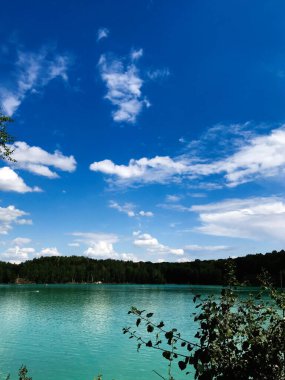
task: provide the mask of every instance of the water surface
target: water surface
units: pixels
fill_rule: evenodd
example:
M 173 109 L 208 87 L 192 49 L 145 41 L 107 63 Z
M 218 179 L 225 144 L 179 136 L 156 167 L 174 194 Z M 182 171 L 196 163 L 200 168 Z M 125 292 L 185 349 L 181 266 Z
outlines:
M 184 332 L 185 337 L 193 337 L 196 331 L 191 314 L 195 310 L 192 300 L 194 294 L 199 293 L 205 295 L 218 292 L 220 288 L 205 286 L 143 285 L 5 285 L 0 285 L 0 380 L 5 379 L 6 374 L 11 372 L 11 380 L 16 379 L 17 369 L 25 363 L 33 380 L 93 380 L 96 375 L 103 374 L 103 380 L 160 380 L 153 370 L 167 377 L 167 361 L 161 357 L 161 353 L 147 348 L 143 349 L 137 354 L 135 341 L 122 334 L 122 327 L 136 324 L 134 317 L 126 314 L 132 305 L 153 313 L 157 321 L 163 320 L 169 328 L 175 327 Z M 178 370 L 177 379 L 192 379 Z

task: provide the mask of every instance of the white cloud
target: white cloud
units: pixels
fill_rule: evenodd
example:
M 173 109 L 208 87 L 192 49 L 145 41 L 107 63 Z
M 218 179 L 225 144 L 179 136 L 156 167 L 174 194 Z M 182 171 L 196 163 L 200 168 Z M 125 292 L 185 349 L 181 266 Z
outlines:
M 16 222 L 16 224 L 23 225 L 31 225 L 33 224 L 31 219 L 26 219 L 22 218 L 24 219 L 18 219 Z
M 110 32 L 108 28 L 102 27 L 103 28 L 99 28 L 97 34 L 97 41 L 101 41 L 100 40 L 108 37 Z
M 188 171 L 187 161 L 181 159 L 180 161 L 174 160 L 167 156 L 163 157 L 157 156 L 151 159 L 145 158 L 138 159 L 140 160 L 131 159 L 128 165 L 115 165 L 111 160 L 106 160 L 95 162 L 90 165 L 90 170 L 100 172 L 111 175 L 116 177 L 116 183 L 119 184 L 146 183 L 167 183 L 170 181 L 180 181 L 179 177 Z
M 141 87 L 142 89 L 143 81 L 139 75 L 139 71 L 134 62 L 127 65 L 124 64 L 123 60 L 110 58 L 105 55 L 101 55 L 98 65 L 102 79 L 105 83 L 107 88 L 107 93 L 105 98 L 109 100 L 116 109 L 112 114 L 114 122 L 124 122 L 133 123 L 136 121 L 137 117 L 144 107 L 150 105 L 147 99 L 142 98 Z
M 123 253 L 121 254 L 120 255 L 120 260 L 127 261 L 131 261 L 136 262 L 140 261 L 137 256 L 131 253 Z
M 0 89 L 1 93 L 1 97 L 2 107 L 5 113 L 10 116 L 15 112 L 20 105 L 21 103 L 20 97 L 18 95 L 10 93 L 5 89 Z
M 143 56 L 143 49 L 141 48 L 137 50 L 133 50 L 131 53 L 131 59 L 133 60 L 137 60 Z
M 280 174 L 284 174 L 285 170 L 285 129 L 284 127 L 273 130 L 270 134 L 253 138 L 248 144 L 243 147 L 237 152 L 223 162 L 220 163 L 220 170 L 227 172 L 225 176 L 229 186 L 235 186 L 242 183 L 250 181 L 256 178 L 274 176 Z M 219 162 L 215 165 L 219 166 Z
M 183 205 L 179 203 L 164 203 L 162 204 L 157 204 L 157 207 L 160 207 L 169 210 L 173 210 L 181 212 L 186 212 L 191 211 L 191 207 L 188 207 Z
M 115 250 L 114 246 L 119 240 L 117 235 L 109 233 L 79 232 L 75 232 L 70 235 L 75 236 L 75 243 L 82 243 L 86 245 L 87 249 L 82 253 L 87 256 L 94 259 L 112 259 L 128 261 L 129 260 L 134 261 L 138 261 L 137 257 L 131 253 L 119 253 Z
M 109 207 L 115 209 L 120 212 L 123 213 L 124 213 L 130 217 L 134 217 L 135 215 L 134 208 L 135 210 L 135 205 L 131 203 L 126 203 L 122 205 L 121 205 L 114 201 L 110 201 L 109 203 Z
M 30 259 L 34 257 L 35 253 L 35 249 L 30 247 L 25 247 L 15 246 L 7 249 L 4 253 L 0 254 L 1 260 L 7 261 L 13 263 L 18 264 L 22 262 Z
M 47 48 L 43 48 L 37 53 L 31 53 L 20 51 L 18 53 L 18 58 L 15 67 L 15 73 L 16 81 L 13 86 L 14 87 L 8 88 L 0 87 L 0 98 L 3 109 L 6 114 L 10 116 L 14 113 L 28 94 L 33 94 L 37 93 L 51 81 L 56 78 L 60 78 L 65 81 L 67 81 L 67 71 L 70 64 L 70 58 L 66 55 L 55 54 L 53 50 Z
M 185 251 L 189 251 L 204 252 L 212 252 L 229 250 L 230 248 L 230 247 L 223 245 L 210 246 L 192 245 L 186 245 L 184 248 Z
M 79 247 L 80 245 L 80 244 L 75 242 L 73 243 L 69 243 L 68 246 L 73 247 Z
M 13 224 L 21 224 L 21 221 L 23 221 L 22 217 L 28 214 L 12 205 L 11 205 L 7 207 L 0 207 L 0 234 L 7 234 L 12 227 Z
M 210 235 L 262 240 L 273 239 L 285 243 L 285 200 L 275 197 L 264 197 L 262 198 L 254 198 L 226 200 L 221 202 L 202 205 L 192 206 L 192 211 L 199 213 L 199 217 L 201 225 L 194 230 Z
M 138 247 L 146 249 L 146 251 L 150 253 L 162 254 L 183 255 L 185 250 L 181 249 L 171 248 L 167 246 L 162 244 L 155 238 L 149 234 L 145 233 L 144 233 L 137 235 L 134 241 L 134 245 Z
M 184 263 L 193 261 L 193 259 L 189 257 L 182 257 L 184 258 L 180 258 L 175 261 L 179 263 Z
M 14 239 L 13 238 L 12 244 L 18 246 L 16 245 L 21 246 L 22 246 L 30 243 L 31 241 L 32 240 L 28 238 L 18 237 Z
M 130 217 L 134 217 L 138 216 L 145 217 L 152 217 L 154 214 L 150 211 L 144 211 L 142 210 L 138 212 L 135 211 L 136 207 L 137 206 L 131 203 L 125 203 L 121 205 L 118 203 L 114 201 L 110 201 L 109 203 L 109 207 L 115 209 L 120 212 L 123 213 L 124 213 Z
M 114 251 L 113 244 L 107 241 L 100 240 L 102 241 L 93 242 L 91 246 L 87 248 L 84 252 L 84 256 L 85 255 L 91 258 L 105 258 L 118 259 L 119 257 L 118 253 Z
M 73 172 L 76 168 L 76 161 L 73 156 L 65 156 L 59 151 L 55 151 L 53 154 L 49 153 L 41 148 L 36 146 L 29 146 L 27 143 L 18 141 L 14 143 L 11 147 L 14 151 L 13 153 L 13 157 L 17 162 L 10 164 L 14 167 L 32 172 L 32 173 L 50 178 L 57 178 L 58 174 L 48 168 L 51 166 L 62 171 Z
M 25 261 L 45 256 L 59 256 L 61 255 L 56 247 L 48 248 L 43 248 L 38 252 L 32 247 L 24 247 L 22 246 L 28 244 L 32 241 L 30 239 L 22 238 L 17 238 L 12 241 L 13 246 L 9 248 L 5 251 L 0 254 L 0 259 L 9 262 L 18 264 Z
M 285 126 L 282 127 L 271 131 L 269 134 L 242 140 L 244 145 L 238 142 L 236 152 L 220 160 L 209 162 L 207 160 L 197 157 L 193 158 L 189 154 L 173 158 L 166 156 L 158 156 L 151 158 L 131 159 L 127 165 L 117 165 L 110 160 L 106 160 L 95 162 L 90 165 L 90 170 L 97 171 L 112 176 L 112 183 L 119 185 L 128 185 L 139 184 L 179 182 L 184 181 L 193 182 L 199 179 L 211 176 L 219 176 L 219 181 L 223 180 L 224 184 L 229 187 L 233 187 L 260 178 L 265 178 L 285 174 Z M 218 188 L 220 185 L 214 182 L 201 184 L 206 188 Z
M 230 145 L 234 147 L 236 151 L 228 156 L 216 161 L 192 165 L 189 172 L 194 175 L 198 176 L 206 176 L 218 174 L 223 175 L 227 186 L 234 187 L 243 183 L 252 181 L 259 178 L 264 178 L 278 175 L 284 173 L 285 169 L 285 127 L 283 126 L 273 130 L 268 135 L 254 136 L 252 133 L 244 131 L 239 139 L 234 139 Z M 233 129 L 240 130 L 241 126 L 232 126 Z M 218 131 L 225 127 L 217 126 Z
M 37 253 L 38 258 L 39 257 L 44 256 L 59 256 L 61 255 L 57 248 L 55 247 L 49 247 L 41 249 L 41 251 Z
M 28 186 L 27 186 L 22 178 L 13 170 L 8 167 L 2 167 L 4 168 L 0 168 L 0 191 L 12 191 L 20 193 L 33 192 L 37 192 L 42 191 L 37 187 L 32 188 Z
M 170 76 L 170 70 L 167 68 L 161 68 L 163 69 L 159 69 L 148 71 L 147 76 L 152 80 L 163 80 Z
M 174 195 L 167 195 L 166 197 L 166 201 L 171 202 L 178 202 L 181 198 L 180 196 Z
M 149 211 L 145 211 L 141 210 L 138 214 L 141 216 L 146 217 L 152 217 L 154 216 L 153 212 Z

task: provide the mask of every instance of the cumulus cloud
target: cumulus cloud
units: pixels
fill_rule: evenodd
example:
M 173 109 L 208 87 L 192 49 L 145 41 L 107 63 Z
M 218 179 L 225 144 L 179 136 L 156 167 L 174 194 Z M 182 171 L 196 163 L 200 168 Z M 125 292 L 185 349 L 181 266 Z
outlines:
M 12 163 L 13 167 L 26 170 L 31 172 L 34 174 L 51 178 L 55 178 L 59 177 L 57 173 L 51 170 L 50 170 L 49 166 L 53 167 L 62 171 L 73 172 L 76 168 L 76 161 L 73 156 L 64 156 L 60 151 L 56 151 L 53 153 L 49 153 L 43 149 L 39 147 L 35 146 L 29 146 L 27 143 L 18 141 L 14 143 L 10 148 L 14 150 L 13 154 L 13 158 L 17 161 L 14 163 Z
M 99 28 L 97 34 L 97 41 L 99 41 L 103 39 L 108 37 L 110 32 L 108 28 L 102 27 L 103 28 Z
M 41 251 L 37 253 L 38 258 L 39 257 L 44 256 L 59 256 L 61 255 L 57 248 L 55 247 L 49 247 L 41 249 Z
M 167 156 L 163 157 L 157 156 L 150 159 L 146 158 L 142 158 L 138 160 L 131 159 L 128 165 L 119 165 L 115 164 L 110 160 L 106 160 L 95 162 L 90 165 L 90 170 L 114 176 L 117 184 L 147 183 L 166 183 L 170 181 L 174 181 L 178 182 L 181 180 L 178 178 L 188 171 L 188 166 L 186 160 L 174 160 Z
M 142 233 L 134 235 L 137 236 L 133 242 L 135 246 L 145 249 L 146 251 L 150 253 L 161 254 L 182 255 L 184 254 L 184 250 L 182 249 L 171 248 L 168 246 L 162 244 L 154 237 L 147 233 Z
M 68 81 L 67 71 L 70 64 L 70 58 L 66 55 L 57 54 L 51 49 L 46 47 L 35 53 L 20 51 L 18 53 L 17 61 L 14 68 L 16 81 L 10 88 L 0 86 L 0 98 L 3 110 L 7 115 L 11 116 L 17 109 L 28 94 L 36 94 L 51 81 L 56 78 L 60 78 L 64 81 Z
M 124 213 L 130 217 L 140 216 L 143 217 L 152 217 L 154 214 L 150 211 L 144 211 L 142 210 L 138 212 L 135 211 L 136 207 L 137 206 L 131 203 L 125 203 L 121 205 L 118 203 L 114 201 L 110 201 L 109 203 L 109 207 L 115 209 L 120 212 L 123 213 Z
M 30 247 L 25 247 L 17 246 L 17 245 L 7 249 L 6 251 L 1 254 L 0 253 L 1 260 L 2 260 L 13 263 L 18 264 L 24 261 L 31 259 L 35 254 L 35 249 Z
M 75 236 L 75 243 L 82 243 L 87 246 L 87 249 L 82 253 L 86 256 L 95 259 L 112 259 L 128 261 L 128 260 L 137 261 L 136 256 L 130 253 L 119 253 L 115 250 L 114 246 L 119 240 L 117 235 L 108 233 L 80 232 L 75 232 L 70 235 Z
M 8 167 L 4 167 L 0 168 L 0 191 L 11 191 L 21 193 L 34 192 L 38 192 L 42 190 L 38 187 L 34 187 L 32 188 L 25 184 L 24 180 L 18 175 L 15 171 Z
M 11 205 L 7 207 L 0 207 L 0 234 L 2 234 L 6 235 L 11 229 L 14 224 L 27 224 L 27 220 L 22 218 L 24 216 L 29 214 L 24 211 L 19 209 L 18 210 L 15 206 Z
M 16 238 L 11 242 L 12 246 L 5 251 L 0 254 L 0 259 L 9 262 L 18 264 L 25 261 L 45 256 L 60 256 L 60 253 L 56 247 L 47 248 L 43 248 L 39 251 L 37 251 L 32 247 L 26 247 L 27 244 L 31 243 L 31 240 L 27 238 Z
M 134 61 L 138 59 L 140 54 L 140 50 L 132 53 L 136 58 L 133 57 L 129 64 L 125 64 L 123 59 L 114 58 L 106 55 L 101 55 L 98 65 L 100 71 L 101 77 L 107 88 L 107 92 L 104 98 L 108 99 L 115 108 L 115 110 L 112 114 L 114 122 L 122 122 L 133 123 L 136 121 L 137 117 L 145 106 L 147 107 L 150 105 L 147 99 L 142 97 L 142 93 L 141 89 L 143 85 L 143 81 L 139 74 L 139 71 Z
M 95 162 L 90 165 L 90 170 L 100 172 L 112 177 L 112 183 L 119 185 L 126 185 L 176 182 L 187 181 L 193 183 L 198 180 L 212 176 L 218 177 L 219 181 L 224 183 L 225 186 L 232 187 L 261 178 L 266 178 L 284 174 L 285 170 L 285 127 L 283 126 L 273 130 L 268 134 L 260 136 L 253 137 L 247 141 L 243 140 L 243 145 L 239 142 L 236 148 L 236 152 L 219 160 L 210 160 L 197 157 L 192 157 L 188 154 L 173 158 L 166 156 L 158 156 L 151 158 L 131 159 L 127 165 L 120 165 L 116 164 L 110 160 L 106 160 Z M 212 188 L 216 188 L 219 184 L 214 182 L 207 184 Z
M 259 240 L 274 239 L 284 243 L 285 241 L 285 201 L 277 197 L 255 197 L 257 198 L 237 199 L 226 200 L 221 202 L 192 206 L 191 211 L 199 213 L 199 218 L 201 225 L 194 230 L 206 234 L 220 236 L 232 237 Z

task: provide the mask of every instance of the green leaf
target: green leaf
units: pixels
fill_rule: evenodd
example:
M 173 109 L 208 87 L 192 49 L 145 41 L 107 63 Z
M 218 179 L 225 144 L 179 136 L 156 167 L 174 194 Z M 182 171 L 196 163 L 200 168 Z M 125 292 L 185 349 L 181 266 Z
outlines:
M 164 351 L 162 354 L 163 357 L 168 360 L 171 360 L 171 352 L 169 351 Z
M 182 369 L 182 371 L 185 370 L 186 366 L 187 366 L 185 362 L 184 361 L 180 361 L 179 360 L 178 365 L 181 371 Z
M 147 331 L 150 333 L 153 332 L 154 328 L 152 325 L 148 325 L 147 327 Z

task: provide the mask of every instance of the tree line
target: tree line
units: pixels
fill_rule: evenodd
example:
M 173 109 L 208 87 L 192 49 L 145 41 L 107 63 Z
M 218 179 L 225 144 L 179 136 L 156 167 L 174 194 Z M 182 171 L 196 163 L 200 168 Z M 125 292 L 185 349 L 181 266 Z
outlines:
M 60 256 L 58 257 L 42 257 L 27 261 L 20 264 L 15 264 L 4 262 L 0 262 L 0 283 L 15 283 L 18 278 L 24 279 L 33 283 L 88 283 L 101 282 L 105 283 L 176 284 L 193 284 L 220 285 L 224 283 L 224 266 L 227 259 L 211 260 L 196 260 L 191 262 L 181 263 L 172 263 L 168 262 L 160 263 L 123 261 L 107 259 L 108 260 L 97 260 L 80 256 Z M 249 255 L 232 259 L 236 267 L 236 274 L 239 282 L 254 285 L 258 284 L 257 277 L 264 268 L 271 276 L 275 284 L 279 286 L 283 279 L 283 285 L 285 285 L 285 251 L 281 250 L 280 252 L 274 251 L 270 253 Z

